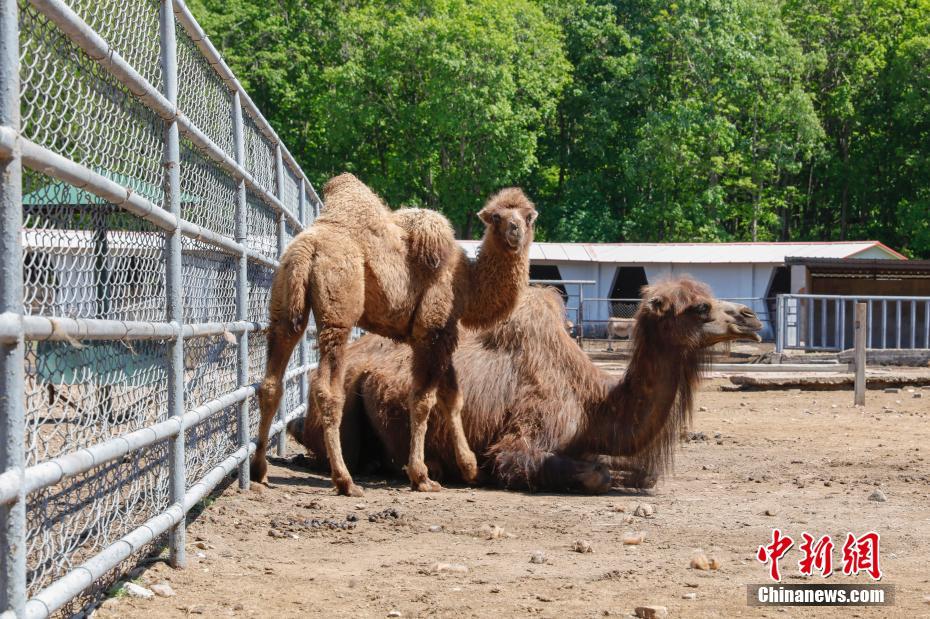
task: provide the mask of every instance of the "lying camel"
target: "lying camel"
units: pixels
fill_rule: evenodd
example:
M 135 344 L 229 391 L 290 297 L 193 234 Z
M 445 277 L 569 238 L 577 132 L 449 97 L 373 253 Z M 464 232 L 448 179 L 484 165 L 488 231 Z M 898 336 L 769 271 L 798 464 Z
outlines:
M 689 423 L 695 389 L 712 345 L 742 339 L 758 340 L 761 324 L 749 307 L 715 299 L 705 285 L 684 277 L 647 287 L 636 317 L 636 333 L 629 367 L 618 383 L 596 367 L 564 329 L 564 304 L 555 289 L 528 288 L 510 319 L 482 331 L 468 331 L 454 356 L 464 397 L 463 420 L 466 436 L 477 452 L 484 480 L 505 488 L 604 493 L 612 486 L 611 472 L 601 456 L 614 456 L 625 468 L 624 485 L 645 488 L 670 465 L 680 428 Z M 407 395 L 410 389 L 411 348 L 368 334 L 348 347 L 342 434 L 352 466 L 360 470 L 378 462 L 396 472 L 407 458 Z M 432 475 L 446 479 L 458 478 L 449 456 L 450 428 L 445 424 L 430 428 L 426 447 Z M 319 413 L 311 406 L 308 418 L 292 421 L 287 431 L 309 450 L 312 462 L 325 464 Z
M 254 480 L 266 480 L 268 433 L 282 395 L 282 379 L 293 349 L 307 326 L 311 309 L 316 320 L 319 363 L 312 383 L 310 405 L 318 412 L 334 483 L 341 494 L 363 496 L 344 463 L 339 433 L 344 404 L 345 349 L 351 329 L 355 326 L 409 345 L 404 408 L 411 427 L 406 470 L 414 490 L 435 491 L 441 487 L 429 477 L 423 455 L 429 413 L 436 403 L 452 432 L 452 448 L 463 480 L 474 481 L 478 473 L 476 459 L 467 442 L 460 417 L 462 398 L 452 356 L 459 342 L 458 326 L 486 328 L 510 315 L 528 281 L 528 253 L 537 212 L 526 196 L 517 188 L 504 189 L 491 198 L 478 215 L 486 227 L 478 258 L 472 263 L 456 243 L 450 223 L 437 212 L 419 209 L 390 210 L 370 189 L 350 173 L 332 178 L 324 188 L 325 209 L 312 226 L 298 235 L 287 248 L 272 282 L 266 372 L 258 394 L 261 412 L 257 449 L 250 472 Z

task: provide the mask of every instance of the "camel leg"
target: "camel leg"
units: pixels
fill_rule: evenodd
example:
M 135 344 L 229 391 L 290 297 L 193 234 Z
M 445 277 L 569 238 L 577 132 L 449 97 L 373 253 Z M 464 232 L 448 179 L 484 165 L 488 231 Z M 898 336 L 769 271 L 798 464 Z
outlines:
M 451 362 L 451 352 L 454 348 L 454 344 L 450 346 L 450 337 L 455 338 L 454 333 L 433 331 L 430 336 L 413 343 L 412 370 L 413 378 L 411 391 L 408 400 L 408 408 L 410 416 L 410 448 L 408 457 L 407 472 L 412 488 L 417 491 L 428 492 L 439 491 L 442 486 L 428 477 L 428 469 L 424 461 L 426 431 L 430 413 L 436 402 L 440 379 L 447 371 Z
M 450 366 L 444 376 L 438 397 L 439 407 L 448 421 L 453 435 L 452 437 L 456 461 L 464 483 L 473 484 L 477 481 L 478 475 L 477 460 L 474 453 L 469 446 L 463 426 L 461 414 L 464 402 L 458 382 L 457 374 L 454 367 Z
M 283 394 L 283 377 L 293 350 L 303 333 L 303 329 L 296 331 L 290 325 L 284 326 L 280 323 L 273 322 L 267 334 L 267 355 L 265 375 L 259 390 L 260 419 L 256 451 L 251 464 L 250 473 L 251 480 L 261 483 L 266 482 L 267 468 L 266 452 L 268 447 L 268 435 Z
M 562 491 L 579 492 L 587 494 L 605 494 L 610 490 L 612 481 L 610 470 L 603 462 L 597 461 L 589 462 L 542 450 L 516 436 L 509 436 L 491 448 L 491 458 L 494 481 L 503 487 L 512 488 L 527 488 L 534 491 Z
M 603 462 L 578 460 L 558 454 L 549 454 L 541 461 L 536 473 L 536 489 L 544 491 L 550 490 L 555 491 L 564 490 L 589 494 L 603 494 L 608 493 L 612 485 L 612 477 L 609 469 Z
M 331 470 L 332 480 L 339 494 L 357 497 L 365 496 L 363 492 L 353 481 L 344 459 L 341 440 L 341 425 L 345 400 L 344 381 L 345 366 L 344 361 L 345 349 L 350 333 L 350 328 L 325 326 L 321 329 L 318 336 L 320 358 L 317 375 L 312 387 L 313 404 L 319 412 L 323 430 L 323 438 Z

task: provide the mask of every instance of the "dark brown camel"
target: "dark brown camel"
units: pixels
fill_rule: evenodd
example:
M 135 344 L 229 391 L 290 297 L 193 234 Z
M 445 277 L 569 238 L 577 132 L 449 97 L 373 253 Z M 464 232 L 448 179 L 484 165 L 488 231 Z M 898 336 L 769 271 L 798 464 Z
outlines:
M 282 395 L 282 379 L 291 353 L 306 328 L 311 309 L 315 318 L 320 359 L 311 387 L 311 404 L 318 413 L 334 483 L 341 494 L 361 496 L 344 462 L 339 435 L 344 401 L 344 354 L 351 329 L 357 325 L 373 333 L 410 344 L 404 410 L 408 412 L 410 440 L 406 470 L 414 490 L 435 491 L 441 487 L 429 478 L 424 459 L 424 444 L 430 410 L 437 404 L 452 435 L 452 448 L 462 479 L 474 482 L 479 470 L 462 428 L 460 412 L 462 401 L 452 355 L 458 344 L 458 326 L 485 328 L 510 315 L 528 281 L 528 253 L 537 214 L 533 205 L 518 188 L 505 189 L 491 198 L 479 214 L 486 227 L 478 258 L 472 263 L 456 243 L 448 220 L 432 210 L 410 209 L 392 211 L 365 185 L 349 173 L 331 179 L 324 188 L 325 210 L 312 226 L 297 236 L 286 249 L 272 284 L 266 372 L 259 394 L 261 413 L 257 448 L 250 475 L 263 482 L 267 471 L 266 453 L 269 430 Z
M 564 306 L 557 290 L 528 288 L 509 319 L 481 332 L 468 331 L 454 356 L 464 400 L 463 423 L 469 442 L 475 449 L 485 480 L 502 487 L 604 493 L 611 487 L 611 473 L 600 456 L 614 456 L 613 462 L 623 462 L 626 486 L 645 487 L 670 464 L 680 428 L 689 423 L 694 392 L 711 345 L 741 339 L 757 340 L 761 324 L 748 307 L 714 299 L 705 285 L 686 278 L 661 283 L 644 289 L 644 301 L 638 309 L 630 365 L 618 383 L 599 370 L 564 330 Z M 411 348 L 368 334 L 348 347 L 343 437 L 353 466 L 362 470 L 376 460 L 396 471 L 406 459 L 406 405 L 410 382 Z M 457 479 L 454 463 L 449 458 L 449 427 L 430 427 L 426 451 L 431 473 L 446 479 Z M 309 421 L 295 420 L 287 430 L 322 464 L 321 428 L 317 414 L 311 409 Z

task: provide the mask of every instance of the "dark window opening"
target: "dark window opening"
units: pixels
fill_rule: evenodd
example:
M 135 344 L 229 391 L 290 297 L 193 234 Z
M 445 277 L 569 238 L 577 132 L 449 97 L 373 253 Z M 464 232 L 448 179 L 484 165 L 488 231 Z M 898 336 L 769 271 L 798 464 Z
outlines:
M 786 266 L 775 267 L 765 300 L 770 322 L 774 322 L 777 302 L 776 297 L 780 294 L 786 294 L 790 293 L 790 268 Z
M 530 264 L 529 280 L 563 280 L 557 265 L 538 265 Z M 566 303 L 568 298 L 565 286 L 561 284 L 546 284 L 559 290 L 563 298 Z
M 642 267 L 618 267 L 616 272 L 610 296 L 613 299 L 639 299 L 641 294 L 641 289 L 648 284 L 644 268 Z
M 648 284 L 644 267 L 618 267 L 616 271 L 609 299 L 618 299 L 622 301 L 610 301 L 610 317 L 632 318 L 635 313 L 641 293 L 641 289 Z

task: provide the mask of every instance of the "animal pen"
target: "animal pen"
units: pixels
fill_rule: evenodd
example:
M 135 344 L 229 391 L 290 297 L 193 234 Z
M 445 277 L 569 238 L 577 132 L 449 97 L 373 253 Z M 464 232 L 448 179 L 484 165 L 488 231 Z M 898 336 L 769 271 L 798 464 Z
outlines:
M 33 618 L 82 610 L 144 553 L 167 540 L 170 563 L 185 565 L 185 515 L 235 470 L 242 489 L 249 485 L 248 463 L 257 422 L 256 383 L 264 372 L 266 311 L 272 275 L 284 246 L 319 213 L 320 201 L 305 175 L 180 0 L 0 0 L 0 382 L 0 613 Z M 289 364 L 285 395 L 273 433 L 304 412 L 312 354 L 305 338 Z

